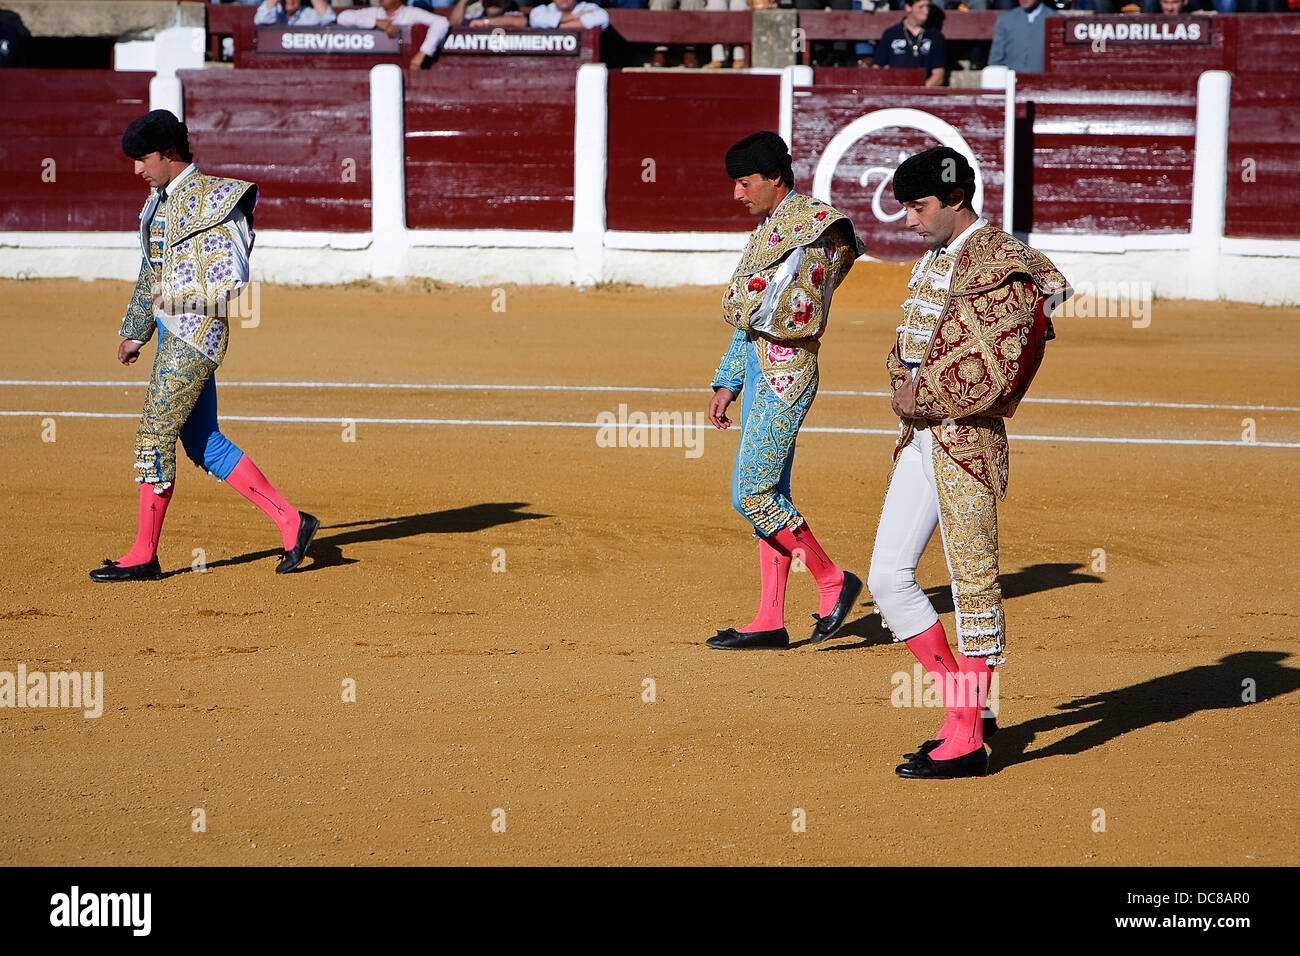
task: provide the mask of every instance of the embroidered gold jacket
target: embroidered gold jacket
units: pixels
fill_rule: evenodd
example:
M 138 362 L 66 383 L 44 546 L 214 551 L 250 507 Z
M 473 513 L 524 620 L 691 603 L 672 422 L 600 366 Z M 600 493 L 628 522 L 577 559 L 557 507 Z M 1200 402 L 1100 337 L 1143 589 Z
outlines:
M 761 339 L 757 352 L 760 369 L 768 386 L 786 405 L 793 405 L 808 387 L 816 371 L 820 338 L 826 327 L 832 295 L 864 250 L 847 217 L 826 203 L 793 191 L 753 232 L 722 300 L 722 315 L 727 324 Z
M 1046 341 L 1053 337 L 1049 313 L 1072 293 L 1065 278 L 1045 256 L 990 224 L 972 233 L 959 249 L 948 293 L 914 382 L 918 419 L 903 419 L 894 457 L 907 445 L 916 426 L 928 423 L 937 442 L 956 464 L 1004 499 L 1008 480 L 1008 446 L 1003 418 L 1012 416 L 1041 363 Z M 886 363 L 894 391 L 913 379 L 895 344 Z
M 181 339 L 219 365 L 228 345 L 227 301 L 231 294 L 248 282 L 239 267 L 235 246 L 246 242 L 230 219 L 237 209 L 250 223 L 258 188 L 251 182 L 205 175 L 196 171 L 187 177 L 168 198 L 162 247 L 161 293 L 166 320 Z M 153 309 L 154 270 L 149 256 L 149 231 L 157 200 L 152 195 L 141 211 L 142 265 L 119 335 L 146 342 L 153 334 L 157 320 Z

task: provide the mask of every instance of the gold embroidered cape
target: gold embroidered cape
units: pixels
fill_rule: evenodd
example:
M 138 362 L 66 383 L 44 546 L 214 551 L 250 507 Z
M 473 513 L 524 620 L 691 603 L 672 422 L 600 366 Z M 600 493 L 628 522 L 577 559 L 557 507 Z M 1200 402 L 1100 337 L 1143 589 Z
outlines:
M 1044 255 L 990 224 L 971 234 L 958 251 L 948 295 L 914 382 L 918 419 L 904 420 L 894 456 L 907 444 L 919 419 L 929 423 L 937 442 L 954 462 L 1001 498 L 1005 498 L 1008 478 L 1007 440 L 1003 419 L 1013 414 L 1040 365 L 1046 341 L 1052 337 L 1050 312 L 1072 294 L 1066 279 Z M 911 372 L 899 356 L 897 342 L 886 362 L 894 390 L 911 380 Z
M 246 181 L 211 176 L 196 172 L 186 178 L 167 200 L 161 276 L 163 308 L 176 317 L 179 337 L 219 365 L 227 347 L 228 329 L 225 310 L 229 294 L 244 282 L 234 268 L 234 237 L 226 221 L 237 207 L 250 219 L 258 195 L 257 185 Z M 154 331 L 153 294 L 154 272 L 146 255 L 119 335 L 146 342 Z M 151 210 L 146 202 L 141 218 Z
M 831 296 L 864 250 L 847 217 L 832 206 L 806 195 L 792 192 L 768 218 L 754 230 L 722 300 L 723 319 L 731 326 L 763 337 L 757 350 L 760 369 L 767 384 L 786 406 L 796 403 L 814 377 L 821 334 L 825 331 Z M 780 291 L 771 325 L 762 329 L 751 329 L 751 319 L 765 307 L 765 296 L 786 259 L 802 248 L 797 274 Z

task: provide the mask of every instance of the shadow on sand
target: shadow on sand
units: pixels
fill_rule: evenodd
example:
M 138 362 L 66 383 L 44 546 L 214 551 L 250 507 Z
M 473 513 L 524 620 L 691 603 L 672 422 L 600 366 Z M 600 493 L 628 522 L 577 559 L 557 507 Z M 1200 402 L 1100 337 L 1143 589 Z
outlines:
M 493 502 L 446 510 L 322 526 L 308 553 L 308 561 L 296 573 L 308 572 L 325 568 L 356 563 L 358 559 L 346 557 L 341 550 L 344 546 L 361 543 L 401 539 L 425 534 L 470 533 L 514 522 L 551 517 L 544 514 L 522 511 L 527 502 Z M 208 569 L 232 566 L 279 556 L 284 552 L 280 549 L 269 549 L 209 562 Z M 189 567 L 165 573 L 164 577 L 191 572 Z
M 1280 663 L 1293 655 L 1277 651 L 1253 651 L 1228 654 L 1212 665 L 1203 665 L 1058 705 L 1055 712 L 1014 725 L 1001 725 L 995 738 L 989 742 L 992 772 L 1032 760 L 1061 755 L 1075 755 L 1107 743 L 1127 733 L 1159 723 L 1175 722 L 1198 712 L 1250 706 L 1300 689 L 1300 670 L 1284 666 Z M 1040 749 L 1026 751 L 1037 735 L 1077 725 L 1085 725 L 1065 738 Z
M 1079 584 L 1103 583 L 1103 578 L 1082 572 L 1083 563 L 1043 563 L 1029 566 L 1018 571 L 999 576 L 1004 600 Z M 838 651 L 851 650 L 891 643 L 893 637 L 883 626 L 875 611 L 848 623 L 836 635 L 836 642 L 851 637 L 859 638 L 859 642 L 830 644 L 819 651 Z M 928 588 L 925 592 L 940 615 L 950 613 L 954 610 L 950 586 L 942 585 Z M 875 608 L 864 589 L 862 607 Z M 810 643 L 806 640 L 790 646 L 797 647 Z

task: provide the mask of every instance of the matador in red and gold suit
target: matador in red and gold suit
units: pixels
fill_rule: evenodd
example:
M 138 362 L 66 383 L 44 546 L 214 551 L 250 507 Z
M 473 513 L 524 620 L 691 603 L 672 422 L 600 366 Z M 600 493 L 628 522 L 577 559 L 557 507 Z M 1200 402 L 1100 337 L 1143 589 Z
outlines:
M 983 738 L 996 730 L 996 722 L 985 711 L 993 667 L 1005 662 L 1005 620 L 999 583 L 997 502 L 1005 497 L 1008 478 L 1008 448 L 1004 419 L 1011 416 L 1027 391 L 1053 335 L 1050 313 L 1071 294 L 1066 280 L 1046 257 L 980 217 L 971 205 L 975 176 L 968 160 L 950 147 L 939 147 L 909 158 L 894 172 L 893 191 L 906 210 L 906 224 L 931 247 L 912 269 L 902 319 L 886 362 L 900 428 L 892 472 L 875 541 L 867 586 L 894 641 L 903 641 L 943 689 L 946 722 L 895 770 L 903 778 L 945 778 L 984 775 L 989 761 Z M 951 576 L 958 651 L 953 652 L 936 611 L 915 580 L 915 568 L 937 526 Z

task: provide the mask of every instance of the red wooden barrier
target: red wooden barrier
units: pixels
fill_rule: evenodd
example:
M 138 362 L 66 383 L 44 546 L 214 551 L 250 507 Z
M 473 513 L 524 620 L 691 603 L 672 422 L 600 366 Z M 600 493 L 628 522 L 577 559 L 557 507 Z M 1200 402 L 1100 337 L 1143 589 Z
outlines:
M 728 74 L 612 72 L 609 78 L 609 112 L 607 202 L 607 226 L 614 230 L 643 231 L 745 231 L 755 226 L 751 216 L 732 197 L 732 184 L 724 169 L 725 152 L 734 142 L 755 131 L 779 128 L 779 76 Z
M 1005 95 L 975 91 L 878 89 L 862 86 L 817 87 L 794 99 L 793 132 L 796 182 L 801 191 L 813 192 L 818 167 L 831 171 L 829 201 L 848 215 L 872 256 L 897 261 L 913 260 L 924 252 L 925 245 L 904 228 L 901 205 L 894 200 L 888 185 L 899 162 L 914 153 L 938 145 L 956 145 L 959 136 L 974 155 L 984 190 L 977 208 L 993 222 L 1001 225 L 1005 178 L 1003 172 Z M 827 151 L 835 136 L 860 119 L 856 138 L 836 157 Z M 921 127 L 943 130 L 942 122 L 954 128 L 956 137 L 944 131 L 942 137 Z
M 805 38 L 809 40 L 844 40 L 863 41 L 879 39 L 885 30 L 902 21 L 903 15 L 901 9 L 875 12 L 818 10 L 814 11 L 798 11 L 798 26 L 805 31 Z M 941 30 L 946 40 L 968 41 L 975 40 L 991 40 L 999 11 L 951 11 L 946 13 Z
M 1300 43 L 1300 17 L 1289 14 L 1238 15 L 1166 17 L 1138 16 L 1064 17 L 1049 19 L 1046 31 L 1046 70 L 1051 73 L 1088 71 L 1093 76 L 1102 74 L 1165 77 L 1216 69 L 1238 72 L 1300 73 L 1300 62 L 1295 55 Z M 1147 31 L 1156 31 L 1160 37 L 1175 35 L 1181 30 L 1186 39 L 1132 39 L 1131 32 L 1136 25 Z M 1121 28 L 1131 34 L 1127 39 L 1114 36 Z
M 927 71 L 921 68 L 885 68 L 877 69 L 870 67 L 813 67 L 814 84 L 818 86 L 835 85 L 847 85 L 862 88 L 885 87 L 923 87 Z
M 362 231 L 370 230 L 370 154 L 369 79 L 367 71 L 331 72 L 327 88 L 315 86 L 305 77 L 280 71 L 188 70 L 179 72 L 184 91 L 186 120 L 196 158 L 204 172 L 251 180 L 261 187 L 255 222 L 258 229 Z
M 65 71 L 5 69 L 0 77 L 0 115 L 4 115 L 5 135 L 0 141 L 0 230 L 118 231 L 135 229 L 149 188 L 133 174 L 131 161 L 121 153 L 121 137 L 126 125 L 149 110 L 148 86 L 151 74 L 82 70 Z
M 1300 58 L 1296 55 L 1300 45 L 1300 15 L 1264 15 L 1232 18 L 1236 36 L 1237 52 L 1235 68 L 1239 73 L 1255 72 L 1300 74 Z
M 1295 159 L 1300 153 L 1300 77 L 1296 74 L 1238 74 L 1233 78 L 1231 90 L 1227 180 L 1226 233 L 1235 236 L 1300 239 L 1300 166 Z
M 716 43 L 749 45 L 752 38 L 752 14 L 747 11 L 655 11 L 639 9 L 609 9 L 610 30 L 629 43 L 682 44 Z
M 531 62 L 525 78 L 498 61 L 453 63 L 445 57 L 434 70 L 406 75 L 405 96 L 407 215 L 410 228 L 568 230 L 572 228 L 574 166 L 575 66 L 572 62 Z
M 1089 234 L 1185 233 L 1190 227 L 1197 73 L 1188 72 L 1166 78 L 1144 77 L 1139 80 L 1022 75 L 1017 86 L 1017 103 L 1027 103 L 1032 121 L 1032 170 L 1017 168 L 1017 193 L 1032 189 L 1032 230 Z

